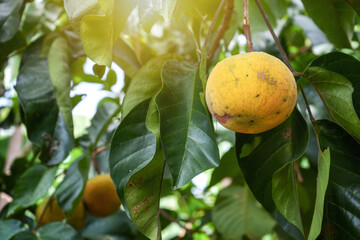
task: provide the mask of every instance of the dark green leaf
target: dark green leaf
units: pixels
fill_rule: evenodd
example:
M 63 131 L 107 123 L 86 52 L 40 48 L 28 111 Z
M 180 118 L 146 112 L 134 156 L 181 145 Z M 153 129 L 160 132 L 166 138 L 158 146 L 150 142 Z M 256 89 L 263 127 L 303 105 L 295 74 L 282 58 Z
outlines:
M 54 89 L 49 75 L 47 59 L 39 56 L 41 45 L 41 41 L 37 41 L 26 50 L 23 56 L 20 69 L 15 88 L 18 94 L 19 101 L 24 113 L 24 121 L 27 131 L 29 139 L 36 145 L 43 146 L 46 138 L 53 136 L 58 116 L 58 109 L 54 92 Z
M 23 34 L 19 32 L 17 32 L 14 36 L 13 38 L 6 42 L 2 43 L 0 43 L 0 65 L 1 69 L 4 63 L 7 59 L 8 55 L 12 52 L 26 46 L 26 41 Z
M 67 129 L 71 136 L 73 135 L 72 107 L 70 95 L 71 81 L 72 78 L 70 66 L 70 49 L 66 39 L 62 37 L 58 37 L 52 42 L 48 55 L 49 74 L 53 85 L 56 98 L 57 104 L 62 115 L 64 119 Z
M 330 168 L 330 172 L 328 188 L 326 194 L 324 220 L 322 232 L 322 237 L 325 239 L 360 239 L 360 209 L 359 211 L 360 202 L 360 145 L 345 131 L 341 127 L 334 123 L 326 120 L 321 120 L 317 122 L 319 133 L 320 144 L 322 149 L 330 148 L 331 159 Z
M 0 221 L 0 236 L 2 240 L 9 240 L 14 236 L 19 233 L 26 230 L 26 229 L 20 221 L 13 219 L 8 219 L 10 220 Z
M 89 137 L 94 147 L 96 147 L 99 140 L 103 133 L 104 133 L 114 117 L 120 110 L 120 105 L 116 102 L 112 100 L 108 100 L 99 104 L 97 111 L 95 115 L 91 121 L 91 125 L 88 129 Z
M 160 114 L 160 125 L 161 141 L 164 151 L 167 163 L 173 176 L 175 187 L 180 187 L 184 185 L 197 175 L 202 172 L 210 168 L 216 167 L 219 163 L 219 154 L 217 145 L 212 131 L 212 127 L 205 108 L 202 103 L 200 98 L 200 94 L 203 90 L 197 69 L 186 61 L 172 60 L 167 60 L 163 66 L 162 73 L 162 77 L 163 85 L 156 99 Z
M 100 66 L 102 65 L 95 64 L 93 67 L 93 71 L 96 76 L 100 78 L 102 78 L 105 72 L 106 68 L 105 66 Z
M 322 56 L 313 61 L 309 66 L 317 66 L 325 69 L 329 71 L 335 72 L 343 76 L 348 79 L 351 83 L 354 90 L 352 94 L 353 105 L 358 116 L 360 116 L 360 63 L 357 59 L 350 55 L 339 52 L 333 52 Z
M 71 226 L 61 222 L 52 222 L 38 229 L 37 234 L 38 232 L 39 240 L 62 240 L 66 239 L 71 240 L 78 240 L 82 239 L 77 235 L 76 229 L 75 231 Z
M 309 15 L 332 43 L 339 48 L 351 48 L 350 40 L 353 33 L 354 18 L 355 14 L 354 10 L 343 0 L 302 0 L 306 10 Z
M 13 236 L 12 240 L 39 240 L 39 238 L 33 233 L 29 231 L 23 232 L 22 232 L 18 234 L 14 237 Z
M 241 239 L 245 234 L 251 239 L 257 239 L 270 232 L 275 225 L 276 224 L 274 220 L 258 203 L 247 186 L 239 186 L 233 185 L 219 192 L 215 205 L 212 212 L 212 217 L 216 230 L 218 231 L 228 239 Z
M 286 172 L 284 174 L 278 173 L 276 177 L 274 175 L 278 170 L 287 165 L 291 165 L 293 161 L 298 159 L 305 151 L 308 141 L 308 129 L 304 119 L 296 108 L 295 108 L 292 114 L 284 123 L 273 129 L 263 133 L 251 135 L 249 134 L 236 134 L 236 147 L 238 158 L 238 162 L 245 178 L 245 179 L 257 200 L 270 212 L 284 229 L 291 235 L 297 239 L 304 239 L 302 229 L 296 228 L 294 224 L 301 226 L 298 206 L 296 204 L 282 205 L 285 201 L 297 198 L 294 181 L 291 177 L 292 173 Z M 283 195 L 276 191 L 277 186 L 274 184 L 279 183 L 280 179 L 287 184 L 288 192 Z M 254 150 L 247 154 L 243 154 L 243 150 L 247 152 L 249 148 Z M 280 213 L 285 214 L 286 221 Z M 274 192 L 279 196 L 275 199 Z M 282 208 L 277 210 L 277 206 Z
M 346 0 L 350 6 L 354 9 L 359 16 L 360 16 L 360 1 L 358 0 Z
M 354 106 L 352 100 L 352 94 L 354 90 L 350 81 L 343 76 L 335 72 L 331 72 L 324 69 L 320 67 L 311 67 L 306 69 L 304 73 L 304 77 L 311 83 L 319 94 L 322 99 L 329 114 L 331 118 L 343 127 L 352 135 L 360 141 L 360 120 L 355 111 Z
M 84 154 L 74 162 L 72 164 L 67 171 L 64 179 L 56 190 L 55 194 L 57 201 L 62 209 L 69 214 L 76 210 L 76 208 L 82 199 L 82 194 L 88 178 L 88 174 L 90 165 L 91 157 L 89 154 Z
M 16 33 L 18 30 L 20 24 L 21 16 L 21 12 L 20 12 L 23 4 L 23 0 L 4 0 L 0 2 L 0 42 L 5 42 L 13 38 Z
M 7 215 L 11 215 L 17 212 L 22 209 L 35 204 L 38 199 L 45 196 L 48 192 L 48 190 L 52 184 L 54 180 L 57 168 L 56 167 L 48 168 L 45 165 L 37 164 L 30 168 L 28 168 L 18 181 L 13 191 L 14 201 L 10 205 Z

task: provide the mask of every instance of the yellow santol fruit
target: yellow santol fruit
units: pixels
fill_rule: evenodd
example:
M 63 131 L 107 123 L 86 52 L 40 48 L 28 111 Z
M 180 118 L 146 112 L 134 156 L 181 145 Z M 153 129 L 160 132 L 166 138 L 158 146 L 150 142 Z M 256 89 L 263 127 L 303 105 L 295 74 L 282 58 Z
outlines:
M 99 175 L 89 180 L 86 185 L 83 195 L 83 200 L 87 208 L 92 215 L 99 217 L 104 217 L 112 214 L 116 212 L 119 208 L 121 203 L 119 199 L 113 182 L 109 174 L 105 174 L 103 175 Z
M 36 211 L 36 218 L 39 225 L 40 226 L 56 221 L 61 221 L 66 218 L 66 214 L 65 213 L 58 204 L 58 203 L 55 197 L 45 199 L 37 208 Z M 71 216 L 67 219 L 67 223 L 74 227 L 74 228 L 78 230 L 82 228 L 84 224 L 86 215 L 84 206 L 82 202 L 80 202 L 76 209 Z M 42 213 L 43 216 L 40 223 L 39 220 L 40 220 Z M 44 214 L 43 214 L 45 207 L 46 207 Z M 47 208 L 46 206 L 47 204 L 48 204 Z
M 277 58 L 263 52 L 253 52 L 249 53 L 244 53 L 229 57 L 220 62 L 214 67 L 209 76 L 206 87 L 206 99 L 207 105 L 212 115 L 225 127 L 236 132 L 254 134 L 263 132 L 278 126 L 288 118 L 296 105 L 297 97 L 297 86 L 294 78 L 291 72 L 284 63 Z

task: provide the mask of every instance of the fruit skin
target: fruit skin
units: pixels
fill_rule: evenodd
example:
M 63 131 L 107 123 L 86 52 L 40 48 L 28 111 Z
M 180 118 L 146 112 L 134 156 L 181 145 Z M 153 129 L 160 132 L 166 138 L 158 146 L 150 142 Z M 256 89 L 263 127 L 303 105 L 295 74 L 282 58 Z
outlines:
M 109 174 L 105 174 L 103 175 L 98 175 L 88 181 L 84 190 L 83 197 L 83 201 L 87 208 L 90 213 L 95 216 L 100 217 L 104 217 L 112 214 L 116 212 L 119 208 L 121 203 L 119 199 L 113 182 Z
M 37 208 L 36 211 L 36 218 L 39 225 L 40 226 L 45 225 L 51 222 L 57 221 L 61 221 L 66 218 L 66 214 L 65 213 L 58 204 L 58 203 L 55 197 L 45 199 Z M 84 224 L 85 220 L 86 214 L 84 206 L 82 202 L 80 202 L 76 209 L 71 216 L 67 219 L 67 223 L 74 227 L 74 228 L 78 230 L 82 228 Z M 48 201 L 50 201 L 42 219 L 40 223 L 39 221 L 41 216 L 46 206 Z
M 253 134 L 263 132 L 278 126 L 288 118 L 296 105 L 297 97 L 297 86 L 294 78 L 291 72 L 284 63 L 275 57 L 263 52 L 252 52 L 250 53 L 244 53 L 232 56 L 225 59 L 220 62 L 214 67 L 209 76 L 206 87 L 206 100 L 209 110 L 214 117 L 225 127 L 236 132 Z

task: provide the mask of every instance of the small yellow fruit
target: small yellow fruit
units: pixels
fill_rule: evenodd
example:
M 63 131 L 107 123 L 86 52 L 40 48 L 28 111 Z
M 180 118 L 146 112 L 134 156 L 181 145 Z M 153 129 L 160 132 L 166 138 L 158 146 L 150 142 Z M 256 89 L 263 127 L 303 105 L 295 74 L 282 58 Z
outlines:
M 112 214 L 116 212 L 119 208 L 121 203 L 119 199 L 113 182 L 109 174 L 105 174 L 103 175 L 99 175 L 89 180 L 86 185 L 83 195 L 83 200 L 87 208 L 92 215 L 99 217 L 104 217 Z
M 297 88 L 295 80 L 291 72 L 284 63 L 277 58 L 263 52 L 253 52 L 249 53 L 244 53 L 226 58 L 215 66 L 209 76 L 206 87 L 206 99 L 207 105 L 212 115 L 225 127 L 236 132 L 253 134 L 263 132 L 273 128 L 279 125 L 289 117 L 295 106 L 297 99 Z
M 51 197 L 53 198 L 48 198 L 43 201 L 37 208 L 36 211 L 36 218 L 39 225 L 40 226 L 56 221 L 61 221 L 66 218 L 66 214 L 65 213 L 58 204 L 58 203 L 55 197 Z M 67 219 L 67 223 L 74 227 L 74 228 L 78 230 L 82 228 L 84 224 L 85 218 L 85 211 L 84 206 L 82 202 L 80 202 L 76 209 L 71 216 Z M 47 207 L 41 220 L 41 222 L 39 222 L 41 216 L 46 206 L 48 201 L 50 201 Z

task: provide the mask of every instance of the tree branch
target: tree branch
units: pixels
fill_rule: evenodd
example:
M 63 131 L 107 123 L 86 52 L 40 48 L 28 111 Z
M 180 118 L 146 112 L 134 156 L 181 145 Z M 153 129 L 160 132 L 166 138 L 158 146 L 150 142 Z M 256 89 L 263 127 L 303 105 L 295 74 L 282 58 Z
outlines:
M 295 71 L 292 67 L 284 50 L 280 43 L 280 42 L 275 33 L 265 13 L 259 0 L 255 0 L 256 3 L 261 14 L 262 15 L 265 22 L 277 46 L 284 61 L 287 66 L 290 70 L 294 76 L 302 76 L 302 73 L 299 73 Z
M 215 52 L 219 45 L 220 41 L 223 37 L 226 31 L 229 27 L 234 7 L 234 0 L 227 0 L 227 4 L 224 17 L 215 37 L 209 49 L 208 54 L 208 60 L 212 58 Z
M 209 41 L 211 36 L 216 22 L 221 10 L 222 9 L 224 5 L 226 0 L 222 0 L 219 5 L 215 14 L 213 18 L 207 34 L 203 47 L 207 47 L 207 45 Z
M 253 50 L 253 45 L 251 37 L 250 24 L 249 18 L 248 5 L 248 0 L 244 0 L 243 3 L 243 28 L 247 43 L 247 48 L 248 52 L 252 52 Z

